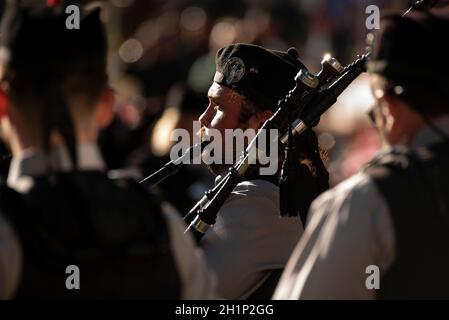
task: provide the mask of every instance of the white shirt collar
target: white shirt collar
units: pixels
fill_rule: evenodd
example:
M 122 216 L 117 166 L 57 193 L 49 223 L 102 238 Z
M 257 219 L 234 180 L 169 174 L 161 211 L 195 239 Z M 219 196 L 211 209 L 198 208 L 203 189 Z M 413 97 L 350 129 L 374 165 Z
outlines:
M 66 147 L 61 146 L 53 148 L 48 156 L 45 154 L 44 150 L 36 148 L 30 148 L 25 150 L 19 155 L 13 157 L 10 166 L 7 182 L 8 186 L 20 192 L 28 190 L 32 185 L 32 177 L 45 174 L 48 168 L 58 172 L 68 172 L 72 171 L 72 164 Z M 104 171 L 106 167 L 99 150 L 95 144 L 81 144 L 77 146 L 78 166 L 79 170 L 85 171 L 89 170 Z

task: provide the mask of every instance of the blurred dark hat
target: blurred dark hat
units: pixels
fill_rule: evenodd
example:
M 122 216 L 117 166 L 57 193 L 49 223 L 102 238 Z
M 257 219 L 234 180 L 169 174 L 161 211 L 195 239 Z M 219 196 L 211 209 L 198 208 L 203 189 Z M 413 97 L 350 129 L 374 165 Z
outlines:
M 298 53 L 296 49 L 292 48 L 285 52 L 266 49 L 259 46 L 248 44 L 233 44 L 220 49 L 216 55 L 216 70 L 214 82 L 232 89 L 255 102 L 262 108 L 276 110 L 278 101 L 284 97 L 295 85 L 294 79 L 299 70 L 306 67 L 298 60 Z
M 0 31 L 0 63 L 12 71 L 6 73 L 6 79 L 12 81 L 17 73 L 27 80 L 19 85 L 15 84 L 17 91 L 28 90 L 36 90 L 46 99 L 41 116 L 43 131 L 44 150 L 49 153 L 50 147 L 50 135 L 53 130 L 59 131 L 66 143 L 73 165 L 77 169 L 77 162 L 76 139 L 74 125 L 67 104 L 59 86 L 65 77 L 69 75 L 77 75 L 90 76 L 100 85 L 107 83 L 106 66 L 107 45 L 104 28 L 100 18 L 100 9 L 96 8 L 89 11 L 77 6 L 75 11 L 65 12 L 67 7 L 58 1 L 30 1 L 8 0 L 1 22 Z M 79 28 L 75 23 L 75 28 L 71 29 L 70 23 L 73 19 L 72 15 L 79 13 Z
M 71 13 L 65 13 L 65 6 L 59 5 L 49 6 L 46 1 L 8 1 L 2 18 L 0 30 L 0 43 L 2 63 L 15 69 L 31 70 L 31 72 L 40 71 L 47 73 L 54 71 L 63 72 L 79 71 L 80 66 L 96 65 L 96 71 L 100 65 L 106 67 L 106 60 L 107 44 L 103 25 L 100 19 L 100 9 L 98 8 L 88 11 L 80 8 L 80 29 L 68 29 L 65 21 L 70 17 Z M 32 3 L 27 5 L 23 3 Z
M 412 11 L 404 17 L 398 14 L 390 14 L 383 16 L 380 29 L 375 40 L 373 55 L 373 60 L 368 65 L 368 69 L 372 72 L 383 76 L 397 84 L 406 85 L 436 85 L 446 89 L 449 82 L 449 62 L 445 60 L 449 59 L 449 47 L 447 43 L 449 36 L 449 7 L 425 11 Z

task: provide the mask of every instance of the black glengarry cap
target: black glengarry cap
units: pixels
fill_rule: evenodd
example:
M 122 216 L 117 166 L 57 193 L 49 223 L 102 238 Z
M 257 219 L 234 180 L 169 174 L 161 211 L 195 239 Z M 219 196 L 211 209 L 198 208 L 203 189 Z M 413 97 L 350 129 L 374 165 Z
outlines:
M 276 110 L 278 101 L 284 97 L 295 85 L 294 79 L 299 70 L 306 67 L 298 60 L 298 53 L 296 49 L 292 48 L 285 52 L 266 49 L 257 45 L 237 43 L 219 49 L 216 55 L 216 70 L 214 82 L 232 89 L 257 103 L 262 108 L 267 109 Z

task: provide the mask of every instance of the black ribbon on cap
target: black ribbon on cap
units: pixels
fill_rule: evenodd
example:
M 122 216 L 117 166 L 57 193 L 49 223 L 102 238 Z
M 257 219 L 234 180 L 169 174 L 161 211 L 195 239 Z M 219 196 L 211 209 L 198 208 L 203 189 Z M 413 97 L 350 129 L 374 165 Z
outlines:
M 281 216 L 285 216 L 292 217 L 300 215 L 301 220 L 305 225 L 306 216 L 307 212 L 300 210 L 300 204 L 302 199 L 298 200 L 302 195 L 297 193 L 299 187 L 302 182 L 301 177 L 303 168 L 295 156 L 295 147 L 293 141 L 291 126 L 290 125 L 288 132 L 288 144 L 285 150 L 285 157 L 282 165 L 280 179 L 279 177 L 280 199 L 280 212 Z
M 312 202 L 316 197 L 329 188 L 329 174 L 323 163 L 320 152 L 316 135 L 311 129 L 307 130 L 299 137 L 293 137 L 291 126 L 289 132 L 288 146 L 285 150 L 285 158 L 283 162 L 279 181 L 280 195 L 280 215 L 290 217 L 299 216 L 304 227 L 307 220 L 307 213 Z M 308 155 L 309 159 L 312 163 L 309 165 L 302 163 L 298 156 L 297 144 L 295 143 L 295 139 L 302 139 L 305 144 L 301 144 L 301 148 L 305 148 L 304 153 Z

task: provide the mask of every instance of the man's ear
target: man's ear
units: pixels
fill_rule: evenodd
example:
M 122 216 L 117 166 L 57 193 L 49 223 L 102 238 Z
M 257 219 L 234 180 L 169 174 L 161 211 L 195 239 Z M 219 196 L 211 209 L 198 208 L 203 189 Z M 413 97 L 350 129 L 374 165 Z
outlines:
M 393 97 L 386 95 L 380 99 L 379 100 L 383 109 L 384 116 L 388 118 L 389 117 L 399 117 L 402 112 L 403 108 L 402 104 L 398 103 L 398 100 Z
M 108 126 L 111 122 L 113 118 L 113 109 L 115 101 L 115 96 L 113 90 L 109 88 L 106 88 L 101 95 L 99 103 L 95 112 L 95 118 L 98 125 L 102 129 Z

